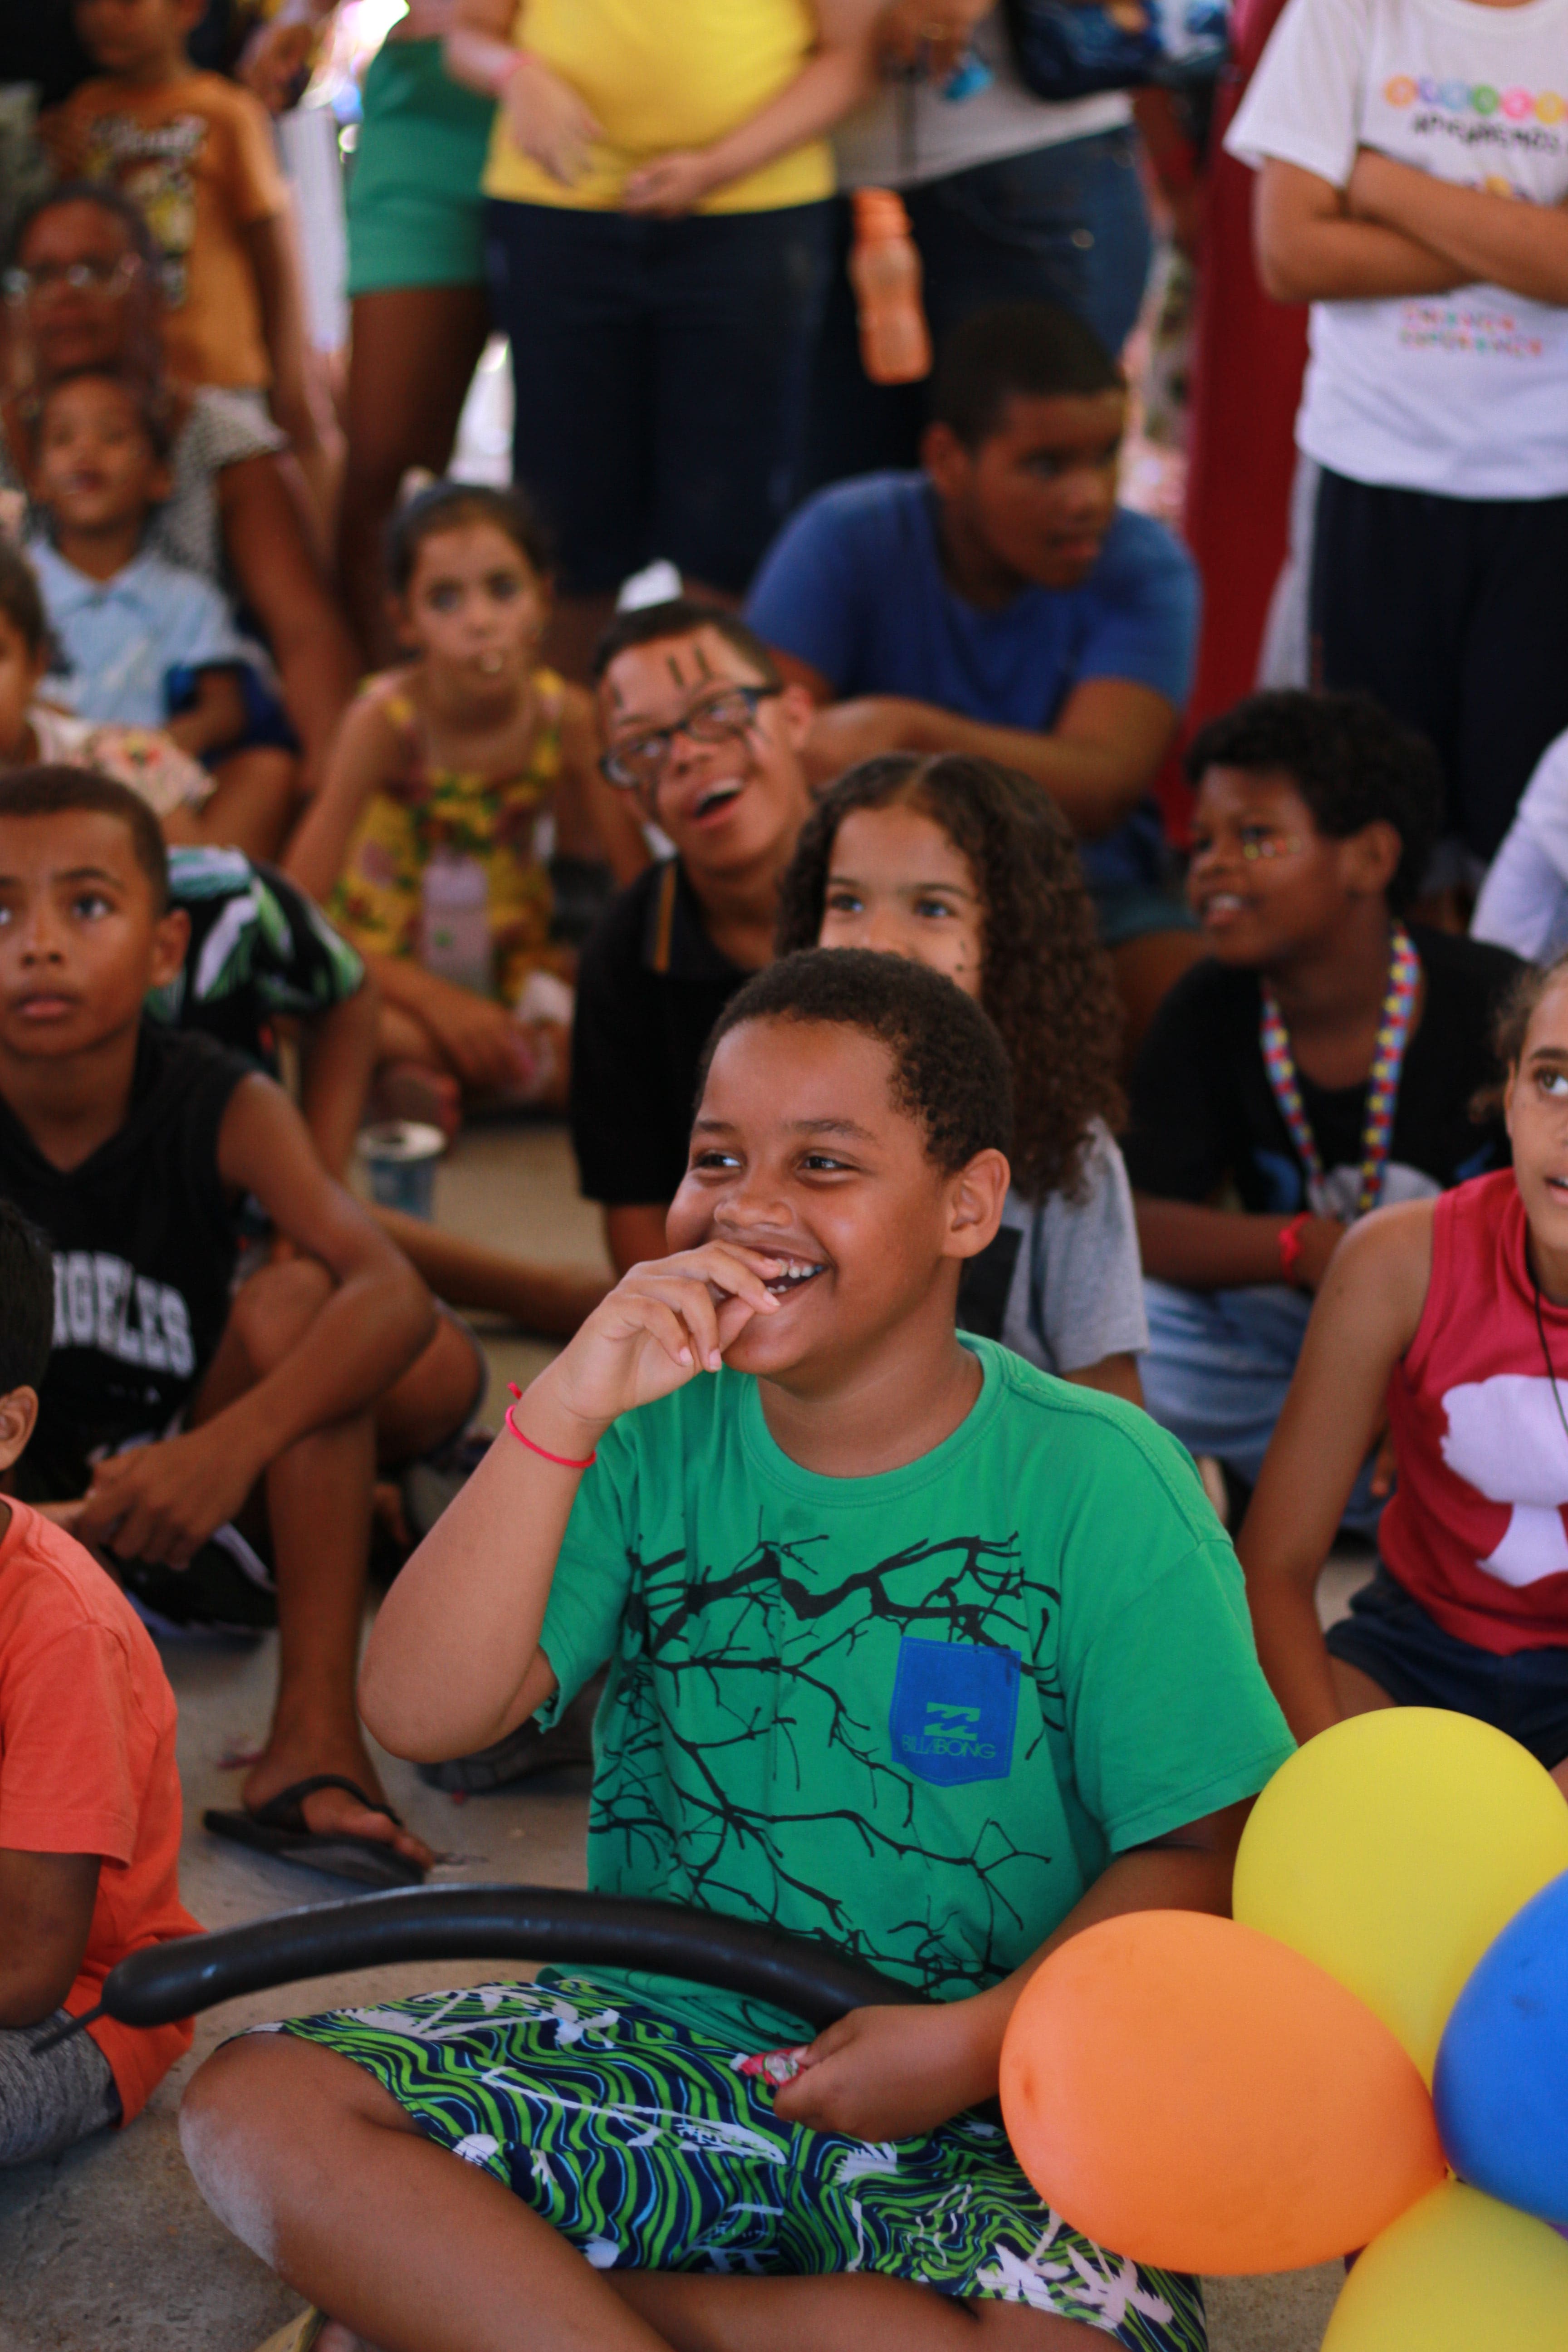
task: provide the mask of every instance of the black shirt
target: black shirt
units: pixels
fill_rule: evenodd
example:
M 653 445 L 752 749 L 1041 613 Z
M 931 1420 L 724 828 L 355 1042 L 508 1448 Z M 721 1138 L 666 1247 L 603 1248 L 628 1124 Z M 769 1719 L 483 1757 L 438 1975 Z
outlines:
M 40 1500 L 69 1498 L 86 1490 L 95 1454 L 116 1450 L 134 1437 L 161 1435 L 197 1387 L 216 1349 L 226 1320 L 237 1251 L 234 1218 L 217 1168 L 217 1137 L 230 1097 L 255 1066 L 198 1035 L 169 1033 L 144 1018 L 138 1047 L 130 1112 L 124 1125 L 79 1167 L 61 1172 L 44 1158 L 7 1104 L 0 1101 L 0 1191 L 48 1235 L 55 1248 L 55 1328 L 37 1433 L 22 1462 L 25 1493 Z
M 1187 972 L 1162 1003 L 1138 1055 L 1132 1081 L 1131 1127 L 1122 1145 L 1133 1189 L 1158 1197 L 1203 1203 L 1230 1181 L 1248 1213 L 1291 1215 L 1305 1205 L 1305 1173 L 1269 1083 L 1259 1044 L 1260 985 L 1258 972 L 1206 961 Z M 1395 1200 L 1452 1185 L 1510 1162 L 1500 1116 L 1479 1124 L 1469 1115 L 1472 1096 L 1499 1076 L 1490 1040 L 1498 1003 L 1522 967 L 1507 950 L 1463 937 L 1410 926 L 1426 981 L 1422 1015 L 1406 1048 L 1391 1140 L 1386 1198 Z M 1299 1072 L 1303 1105 L 1325 1172 L 1361 1167 L 1367 1087 L 1324 1089 Z M 1426 1181 L 1399 1181 L 1403 1170 Z
M 652 866 L 611 902 L 584 946 L 579 971 L 573 1042 L 571 1121 L 583 1194 L 609 1206 L 668 1202 L 685 1176 L 700 1059 L 714 1021 L 750 974 L 719 951 L 703 928 L 699 902 L 677 860 Z

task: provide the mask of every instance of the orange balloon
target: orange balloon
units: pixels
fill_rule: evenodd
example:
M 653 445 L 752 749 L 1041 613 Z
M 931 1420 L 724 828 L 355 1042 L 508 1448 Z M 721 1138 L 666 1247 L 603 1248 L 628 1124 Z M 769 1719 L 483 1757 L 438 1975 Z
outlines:
M 1018 2000 L 1004 2043 L 999 2090 L 1009 2139 L 1027 2176 L 1046 2202 L 1102 2247 L 1153 2267 L 1220 2274 L 1268 2273 L 1319 2263 L 1362 2246 L 1447 2176 L 1430 2099 L 1415 2066 L 1387 2027 L 1332 1978 L 1277 1940 L 1228 1920 L 1190 1912 L 1145 1912 L 1104 1921 L 1071 1938 L 1037 1970 Z

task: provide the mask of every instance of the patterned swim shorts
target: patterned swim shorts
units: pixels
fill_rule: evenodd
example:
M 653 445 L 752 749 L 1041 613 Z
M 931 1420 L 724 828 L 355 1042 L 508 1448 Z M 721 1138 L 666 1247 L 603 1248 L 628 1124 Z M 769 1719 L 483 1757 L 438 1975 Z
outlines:
M 924 2284 L 946 2295 L 1011 2300 L 1099 2328 L 1131 2352 L 1205 2352 L 1206 2338 L 1198 2281 L 1141 2268 L 1092 2244 L 1038 2200 L 997 2125 L 966 2114 L 922 2137 L 873 2145 L 781 2122 L 769 2082 L 742 2066 L 748 2054 L 639 1997 L 632 2000 L 585 1978 L 548 1970 L 534 1984 L 503 1983 L 323 2014 L 273 2028 L 336 2051 L 373 2074 L 428 2137 L 498 2177 L 599 2267 L 796 2276 L 868 2271 Z

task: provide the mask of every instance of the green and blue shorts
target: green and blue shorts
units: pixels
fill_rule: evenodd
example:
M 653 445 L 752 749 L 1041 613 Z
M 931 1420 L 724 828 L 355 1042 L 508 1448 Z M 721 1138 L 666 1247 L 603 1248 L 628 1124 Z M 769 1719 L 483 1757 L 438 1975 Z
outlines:
M 872 2273 L 921 2284 L 950 2296 L 1012 2301 L 1097 2328 L 1131 2352 L 1203 2352 L 1206 2342 L 1200 2287 L 1192 2277 L 1142 2269 L 1079 2235 L 1036 2197 L 998 2125 L 968 2113 L 918 2138 L 873 2145 L 781 2122 L 768 2081 L 742 2069 L 749 2054 L 641 1997 L 632 2000 L 589 1979 L 547 1969 L 534 1984 L 509 1982 L 327 2013 L 275 2028 L 340 2053 L 374 2075 L 429 2138 L 499 2179 L 599 2267 L 761 2275 Z
M 347 194 L 349 298 L 393 289 L 484 286 L 480 178 L 489 145 L 493 103 L 455 83 L 445 73 L 438 39 L 387 41 L 373 59 L 365 75 L 363 119 Z

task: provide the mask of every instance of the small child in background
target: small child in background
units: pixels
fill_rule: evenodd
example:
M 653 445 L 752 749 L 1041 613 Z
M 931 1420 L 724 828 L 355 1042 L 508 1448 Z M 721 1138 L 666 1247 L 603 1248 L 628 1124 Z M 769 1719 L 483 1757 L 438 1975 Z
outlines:
M 284 183 L 266 111 L 255 97 L 224 76 L 191 68 L 186 39 L 205 12 L 205 0 L 76 0 L 76 28 L 100 73 L 79 85 L 44 127 L 61 178 L 107 180 L 141 207 L 163 257 L 163 344 L 170 373 L 181 383 L 247 393 L 288 433 L 314 489 L 321 466 L 321 435 L 310 387 L 300 274 Z
M 86 370 L 49 387 L 40 398 L 35 430 L 32 499 L 48 526 L 28 542 L 56 646 L 56 690 L 84 719 L 164 730 L 182 750 L 213 768 L 217 786 L 207 813 L 206 837 L 230 840 L 259 856 L 278 848 L 292 808 L 295 765 L 289 753 L 274 745 L 247 744 L 247 671 L 260 654 L 239 635 L 226 602 L 209 582 L 158 554 L 146 544 L 152 516 L 170 488 L 167 434 L 153 399 L 134 381 Z
M 198 839 L 202 829 L 195 814 L 214 794 L 212 776 L 161 731 L 110 724 L 97 726 L 38 698 L 51 656 L 48 628 L 37 575 L 19 549 L 0 533 L 0 773 L 10 768 L 55 763 L 88 768 L 129 786 L 153 808 L 169 842 Z
M 393 521 L 387 553 L 395 622 L 416 658 L 371 679 L 344 720 L 325 782 L 289 848 L 286 869 L 319 898 L 369 963 L 384 992 L 382 1109 L 455 1128 L 462 1098 L 559 1107 L 565 1099 L 573 1000 L 567 952 L 551 945 L 552 896 L 544 833 L 559 792 L 574 788 L 617 829 L 636 826 L 596 775 L 596 728 L 590 697 L 536 663 L 550 609 L 548 558 L 533 515 L 518 492 L 443 481 L 416 495 Z
M 781 887 L 780 953 L 812 945 L 871 948 L 906 955 L 943 972 L 983 1005 L 996 1025 L 1012 1064 L 1016 1108 L 1011 1183 L 996 1238 L 965 1267 L 958 1302 L 961 1326 L 1003 1342 L 1044 1370 L 1142 1403 L 1137 1356 L 1149 1344 L 1137 1237 L 1127 1173 L 1110 1129 L 1123 1108 L 1116 1074 L 1121 1024 L 1111 974 L 1069 830 L 1058 810 L 1026 778 L 986 760 L 894 755 L 862 762 L 828 789 L 807 823 Z
M 79 1543 L 38 1511 L 15 1499 L 0 1499 L 0 2167 L 47 2158 L 104 2126 L 129 2122 L 194 2038 L 189 2021 L 142 2032 L 104 2019 L 47 2052 L 37 2046 L 46 2029 L 95 2006 L 107 1972 L 131 1951 L 201 1931 L 179 1900 L 177 1872 L 183 1812 L 175 1754 L 175 1703 L 152 1641 L 121 1592 Z M 0 1200 L 0 1474 L 11 1473 L 36 1425 L 55 1318 L 55 1270 L 48 1241 L 7 1201 Z

